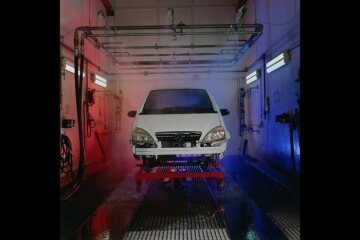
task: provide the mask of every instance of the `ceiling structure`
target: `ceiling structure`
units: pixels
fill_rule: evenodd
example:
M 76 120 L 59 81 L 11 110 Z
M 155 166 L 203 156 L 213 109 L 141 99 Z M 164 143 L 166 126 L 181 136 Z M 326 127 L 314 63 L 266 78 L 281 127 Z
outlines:
M 109 21 L 105 21 L 106 26 L 100 27 L 83 26 L 77 29 L 74 37 L 83 38 L 90 41 L 96 48 L 105 50 L 107 56 L 112 58 L 117 64 L 119 71 L 112 75 L 137 74 L 167 74 L 200 72 L 198 73 L 221 72 L 239 72 L 244 71 L 234 68 L 244 54 L 255 42 L 261 36 L 263 28 L 261 24 L 242 23 L 242 17 L 244 11 L 235 13 L 235 1 L 225 1 L 219 5 L 218 0 L 206 5 L 198 1 L 181 1 L 180 7 L 171 1 L 146 1 L 148 5 L 136 5 L 136 1 L 122 1 L 115 2 L 115 13 L 112 19 L 113 25 L 109 25 Z M 102 1 L 106 3 L 106 13 L 111 12 L 112 6 L 108 1 Z M 81 45 L 74 47 L 81 50 Z M 214 16 L 210 11 L 219 14 Z M 110 16 L 102 16 L 106 18 Z

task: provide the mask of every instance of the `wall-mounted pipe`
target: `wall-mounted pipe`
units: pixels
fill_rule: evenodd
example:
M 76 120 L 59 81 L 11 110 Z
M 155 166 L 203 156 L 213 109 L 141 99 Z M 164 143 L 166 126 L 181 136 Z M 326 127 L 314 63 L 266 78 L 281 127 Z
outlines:
M 100 68 L 102 72 L 106 73 L 104 74 L 110 74 L 102 68 L 101 67 L 99 64 L 97 64 L 90 59 L 84 55 L 84 59 L 95 67 L 98 68 Z M 60 46 L 61 45 L 70 51 L 74 53 L 74 49 L 66 44 L 62 42 L 60 42 Z M 70 60 L 73 61 L 73 59 L 66 57 L 65 58 Z
M 103 45 L 112 44 L 123 44 L 123 42 L 102 42 Z
M 264 105 L 263 114 L 265 120 L 270 110 L 270 101 L 266 91 L 267 85 L 266 76 L 265 71 L 266 73 L 266 54 L 263 54 L 263 73 L 264 71 L 263 78 L 263 92 L 264 96 L 263 97 Z

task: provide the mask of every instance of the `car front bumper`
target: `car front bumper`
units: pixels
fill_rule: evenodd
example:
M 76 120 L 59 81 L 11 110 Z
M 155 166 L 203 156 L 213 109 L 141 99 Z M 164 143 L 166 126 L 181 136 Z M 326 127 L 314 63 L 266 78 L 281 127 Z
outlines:
M 138 155 L 151 155 L 155 156 L 162 155 L 176 155 L 197 154 L 201 154 L 205 155 L 212 154 L 221 154 L 221 155 L 225 152 L 226 148 L 226 142 L 225 142 L 220 145 L 215 147 L 201 147 L 198 143 L 196 146 L 192 147 L 188 147 L 166 148 L 161 148 L 158 143 L 158 147 L 154 148 L 141 148 L 135 147 L 133 144 L 132 148 L 133 154 Z

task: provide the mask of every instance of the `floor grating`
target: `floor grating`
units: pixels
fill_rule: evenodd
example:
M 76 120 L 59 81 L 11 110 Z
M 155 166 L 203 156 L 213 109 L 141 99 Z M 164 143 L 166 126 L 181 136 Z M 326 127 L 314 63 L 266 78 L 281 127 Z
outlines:
M 286 214 L 272 213 L 268 213 L 269 216 L 272 220 L 282 231 L 286 236 L 289 240 L 299 240 L 300 238 L 300 218 L 298 214 Z
M 181 240 L 185 239 L 198 240 L 206 239 L 215 240 L 230 240 L 229 235 L 223 220 L 212 197 L 205 180 L 203 179 L 188 179 L 165 181 L 162 179 L 154 179 L 150 184 L 146 194 L 130 226 L 123 239 L 125 240 L 140 239 L 148 240 L 155 239 L 162 239 Z M 200 171 L 200 168 L 192 166 L 190 167 L 185 167 L 187 171 Z M 156 170 L 160 172 L 168 171 L 170 167 L 160 167 Z

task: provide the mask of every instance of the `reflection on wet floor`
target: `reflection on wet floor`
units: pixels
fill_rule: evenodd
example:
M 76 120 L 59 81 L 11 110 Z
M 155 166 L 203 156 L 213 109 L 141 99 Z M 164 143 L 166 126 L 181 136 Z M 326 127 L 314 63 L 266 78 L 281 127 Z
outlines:
M 148 186 L 148 183 L 145 183 L 141 191 L 137 194 L 136 185 L 133 177 L 135 172 L 130 172 L 127 176 L 124 181 L 119 184 L 118 186 L 104 202 L 95 212 L 94 214 L 90 216 L 78 230 L 75 235 L 77 240 L 84 239 L 122 239 L 130 223 L 133 216 L 141 202 Z
M 273 239 L 286 239 L 283 235 L 268 218 L 266 215 L 236 182 L 236 179 L 226 175 L 224 182 L 224 190 L 221 192 L 216 191 L 216 185 L 209 180 L 208 182 L 218 206 L 219 206 L 223 213 L 223 217 L 230 234 L 231 239 L 235 240 L 240 239 L 248 240 Z
M 224 180 L 228 182 L 228 187 L 234 186 L 235 187 L 240 187 L 261 210 L 276 226 L 285 235 L 286 239 L 296 240 L 300 238 L 300 215 L 299 200 L 295 198 L 294 194 L 289 190 L 279 186 L 278 183 L 270 178 L 262 172 L 253 167 L 249 162 L 248 158 L 244 156 L 229 158 L 224 163 L 225 175 L 229 180 Z
M 229 237 L 234 240 L 281 239 L 287 239 L 275 224 L 269 213 L 278 213 L 279 209 L 288 211 L 297 210 L 288 198 L 274 195 L 279 193 L 277 187 L 263 183 L 255 173 L 251 173 L 242 162 L 238 160 L 235 165 L 228 160 L 229 164 L 224 166 L 225 170 L 224 188 L 221 192 L 217 191 L 215 179 L 207 179 L 206 192 L 203 184 L 199 184 L 199 181 L 191 181 L 185 179 L 177 184 L 169 184 L 159 180 L 145 181 L 140 193 L 136 193 L 136 186 L 133 173 L 129 173 L 125 180 L 121 182 L 108 198 L 100 206 L 78 229 L 73 239 L 124 239 L 125 235 L 128 239 L 227 239 L 217 236 L 215 232 L 207 233 L 202 231 L 203 235 L 195 233 L 194 229 L 214 229 L 226 227 L 226 231 Z M 212 222 L 212 212 L 216 212 L 216 218 L 221 218 L 220 222 Z M 190 231 L 178 231 L 179 226 L 183 229 L 190 229 Z M 281 207 L 273 202 L 280 201 Z M 205 222 L 198 221 L 201 217 Z M 211 207 L 211 201 L 215 206 Z M 217 211 L 211 211 L 212 207 Z M 145 238 L 145 234 L 151 237 Z M 171 238 L 165 234 L 171 234 Z M 221 222 L 225 224 L 220 227 Z M 227 169 L 230 165 L 232 169 Z M 270 189 L 272 186 L 275 190 Z

